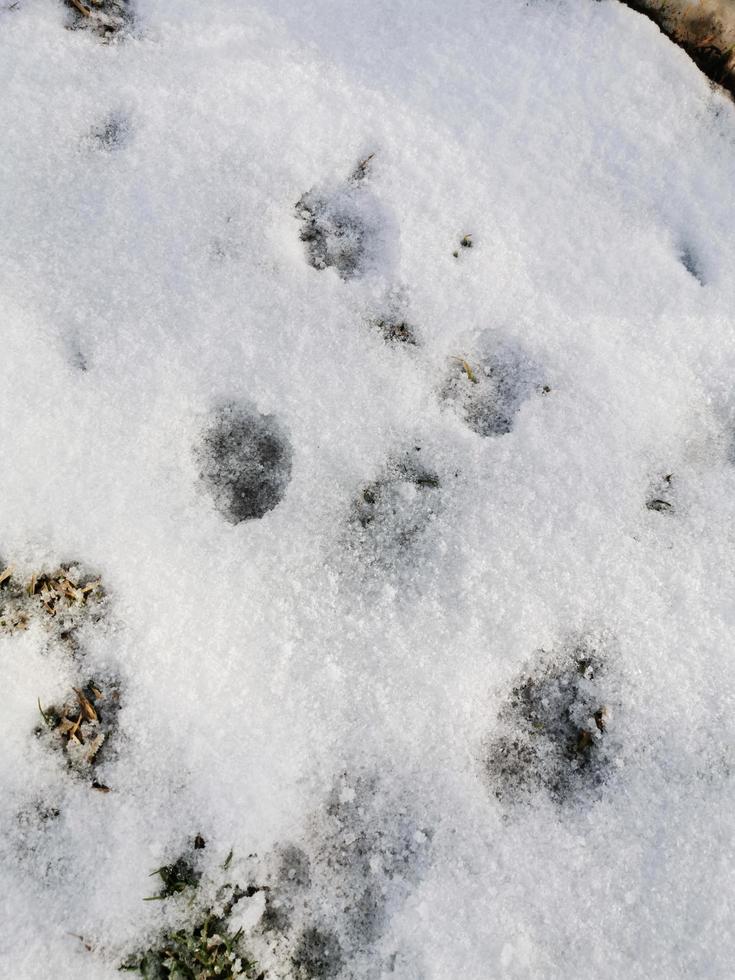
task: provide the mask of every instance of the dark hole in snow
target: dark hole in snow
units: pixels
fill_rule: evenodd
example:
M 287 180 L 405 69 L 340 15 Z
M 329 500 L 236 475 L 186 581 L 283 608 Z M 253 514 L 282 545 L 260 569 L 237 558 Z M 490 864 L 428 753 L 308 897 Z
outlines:
M 672 500 L 673 494 L 673 474 L 668 474 L 660 479 L 652 488 L 646 501 L 646 508 L 652 511 L 662 513 L 671 513 L 674 509 L 674 505 Z
M 680 262 L 689 274 L 698 281 L 701 286 L 706 284 L 705 276 L 700 262 L 694 251 L 689 247 L 684 247 L 679 254 Z
M 486 777 L 497 798 L 504 802 L 517 802 L 540 790 L 546 791 L 557 803 L 565 803 L 601 786 L 612 765 L 608 734 L 610 703 L 608 676 L 600 645 L 586 638 L 569 643 L 559 654 L 551 657 L 542 655 L 532 671 L 521 676 L 499 714 L 497 735 L 489 742 L 484 763 Z
M 216 508 L 229 523 L 235 525 L 247 520 L 260 518 L 277 506 L 284 497 L 291 476 L 292 462 L 292 448 L 286 432 L 273 415 L 264 415 L 249 407 L 232 403 L 228 403 L 215 410 L 196 450 L 201 479 L 212 495 Z

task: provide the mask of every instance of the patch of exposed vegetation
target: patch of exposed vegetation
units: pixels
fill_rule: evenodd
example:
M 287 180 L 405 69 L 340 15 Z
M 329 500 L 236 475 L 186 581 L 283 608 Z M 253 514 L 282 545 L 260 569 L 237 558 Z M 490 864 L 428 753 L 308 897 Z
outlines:
M 536 663 L 519 678 L 499 714 L 497 732 L 487 747 L 484 763 L 485 775 L 494 794 L 503 802 L 518 802 L 541 790 L 561 805 L 603 785 L 612 763 L 608 729 L 612 719 L 605 644 L 597 638 L 582 637 L 571 640 L 553 655 L 541 654 Z
M 258 889 L 254 887 L 245 890 L 228 882 L 217 890 L 217 903 L 205 911 L 198 911 L 191 926 L 165 931 L 152 946 L 128 957 L 121 966 L 121 970 L 137 973 L 148 980 L 206 980 L 244 978 L 263 980 L 264 974 L 258 971 L 255 962 L 243 949 L 243 928 L 233 931 L 229 920 L 238 902 L 245 897 L 251 897 Z M 150 875 L 160 877 L 162 885 L 159 895 L 151 896 L 145 900 L 174 898 L 185 892 L 196 892 L 202 878 L 201 863 L 195 859 L 195 853 L 204 850 L 207 842 L 197 833 L 189 851 L 170 864 L 158 868 Z M 227 870 L 232 855 L 231 851 L 221 870 Z
M 264 976 L 258 973 L 256 965 L 240 949 L 242 930 L 231 934 L 225 918 L 209 913 L 192 927 L 164 933 L 155 945 L 141 953 L 130 957 L 121 965 L 120 970 L 137 973 L 147 980 L 233 980 L 237 978 L 256 978 Z
M 95 778 L 95 769 L 102 758 L 101 751 L 115 731 L 120 703 L 119 689 L 116 685 L 104 684 L 91 680 L 83 686 L 73 688 L 73 694 L 61 705 L 42 706 L 40 699 L 38 705 L 43 722 L 36 730 L 36 735 L 47 740 L 52 747 L 63 754 L 70 770 L 77 775 L 89 780 L 93 788 L 105 792 L 109 789 Z
M 162 883 L 161 889 L 157 895 L 150 897 L 146 900 L 156 900 L 168 898 L 189 888 L 195 888 L 199 883 L 202 873 L 195 869 L 186 857 L 179 857 L 174 863 L 160 867 L 151 873 L 151 877 L 158 876 Z
M 69 26 L 73 29 L 88 29 L 104 39 L 109 39 L 122 32 L 131 28 L 134 20 L 134 13 L 132 0 L 64 0 L 66 6 L 70 12 L 70 22 Z
M 33 573 L 28 580 L 20 580 L 15 574 L 13 566 L 5 567 L 0 574 L 0 631 L 11 634 L 28 628 L 32 622 L 38 622 L 57 633 L 62 640 L 73 642 L 73 633 L 88 619 L 99 619 L 104 592 L 99 577 L 83 573 L 79 565 L 69 564 L 61 566 L 52 572 Z

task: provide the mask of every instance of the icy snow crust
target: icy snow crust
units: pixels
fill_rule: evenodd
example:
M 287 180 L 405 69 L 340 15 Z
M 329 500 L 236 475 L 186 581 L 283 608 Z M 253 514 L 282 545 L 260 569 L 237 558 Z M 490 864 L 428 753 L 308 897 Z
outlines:
M 2 976 L 114 979 L 118 965 L 219 901 L 226 883 L 247 892 L 233 907 L 231 929 L 268 977 L 522 978 L 729 978 L 733 962 L 733 572 L 735 568 L 734 109 L 647 20 L 612 2 L 343 2 L 140 0 L 123 32 L 106 41 L 52 0 L 0 2 L 0 284 L 3 481 L 0 552 L 20 580 L 72 560 L 105 583 L 100 615 L 80 617 L 72 647 L 40 616 L 2 635 Z M 40 711 L 95 678 L 120 686 L 114 735 L 96 767 L 101 793 L 38 733 Z M 199 883 L 158 902 L 155 870 L 193 852 Z M 409 325 L 413 344 L 385 325 Z

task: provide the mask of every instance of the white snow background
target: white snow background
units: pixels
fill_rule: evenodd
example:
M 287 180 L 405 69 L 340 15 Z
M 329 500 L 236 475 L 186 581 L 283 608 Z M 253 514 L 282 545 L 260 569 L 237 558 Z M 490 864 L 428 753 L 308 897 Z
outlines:
M 275 939 L 259 923 L 264 893 L 244 911 L 245 942 L 268 977 L 523 978 L 725 978 L 733 976 L 733 742 L 735 494 L 734 201 L 735 109 L 650 22 L 611 0 L 260 0 L 139 0 L 132 33 L 108 43 L 69 24 L 67 8 L 49 0 L 0 2 L 0 424 L 2 435 L 0 555 L 24 574 L 73 558 L 101 575 L 108 595 L 104 619 L 83 629 L 85 670 L 115 673 L 123 691 L 116 743 L 99 776 L 112 791 L 97 794 L 34 735 L 40 702 L 63 699 L 79 670 L 39 626 L 0 638 L 2 670 L 0 840 L 2 879 L 1 976 L 20 980 L 118 977 L 117 966 L 173 923 L 192 921 L 187 895 L 156 903 L 154 869 L 177 858 L 198 832 L 205 837 L 203 889 L 277 881 L 284 847 L 300 847 L 312 867 L 294 930 L 317 924 L 342 951 L 321 973 L 294 961 L 295 932 Z M 513 686 L 539 655 L 583 633 L 605 636 L 611 758 L 603 779 L 560 802 L 540 786 L 518 801 L 499 798 L 483 760 Z M 231 401 L 276 417 L 292 446 L 292 471 L 283 500 L 261 518 L 229 524 L 199 474 L 196 449 L 215 408 Z M 550 391 L 530 388 L 506 434 L 479 436 L 442 392 L 453 365 L 499 343 L 520 350 Z M 412 448 L 439 480 L 435 508 L 409 543 L 362 548 L 352 509 L 363 488 Z M 352 194 L 368 228 L 366 266 L 349 278 L 310 266 L 294 205 L 310 190 Z M 335 857 L 335 799 L 354 810 L 366 866 Z M 369 321 L 396 304 L 415 330 L 417 344 L 388 343 Z M 379 922 L 361 931 L 345 908 L 369 889 Z M 647 510 L 652 485 L 673 473 L 673 511 Z M 93 135 L 114 116 L 122 135 L 109 147 Z M 372 153 L 365 180 L 349 191 L 348 176 Z

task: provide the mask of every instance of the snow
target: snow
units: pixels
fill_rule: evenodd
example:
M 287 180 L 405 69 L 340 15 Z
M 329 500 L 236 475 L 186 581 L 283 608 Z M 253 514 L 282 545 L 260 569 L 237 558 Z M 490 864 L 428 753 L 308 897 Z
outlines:
M 139 0 L 132 29 L 108 42 L 70 23 L 61 1 L 0 1 L 0 334 L 3 471 L 0 554 L 21 582 L 73 560 L 105 586 L 101 615 L 81 616 L 72 647 L 40 612 L 25 630 L 0 634 L 4 672 L 0 817 L 3 878 L 3 976 L 116 978 L 119 964 L 222 898 L 224 884 L 259 889 L 234 905 L 233 926 L 268 977 L 525 978 L 730 978 L 735 954 L 733 931 L 733 573 L 735 500 L 733 367 L 735 109 L 650 22 L 611 0 L 359 2 Z M 97 677 L 120 685 L 120 710 L 95 776 L 110 792 L 95 791 L 41 735 L 39 712 Z M 238 450 L 212 457 L 223 411 L 278 435 L 277 472 L 267 471 L 267 452 L 246 447 L 248 474 L 232 490 Z M 541 745 L 539 779 L 504 793 L 487 761 L 504 735 Z M 513 703 L 529 676 L 604 749 L 599 756 Z M 156 902 L 153 871 L 189 852 L 198 833 L 199 888 Z M 261 464 L 268 498 L 261 516 L 234 520 L 231 492 L 247 490 Z M 580 636 L 604 662 L 603 678 L 572 682 Z M 507 424 L 469 424 L 498 393 Z M 315 258 L 303 201 L 319 213 L 321 250 Z M 409 324 L 416 343 L 386 338 L 381 322 Z M 646 508 L 652 496 L 673 503 L 669 512 Z M 604 732 L 589 720 L 606 708 Z M 559 766 L 568 791 L 553 790 Z

